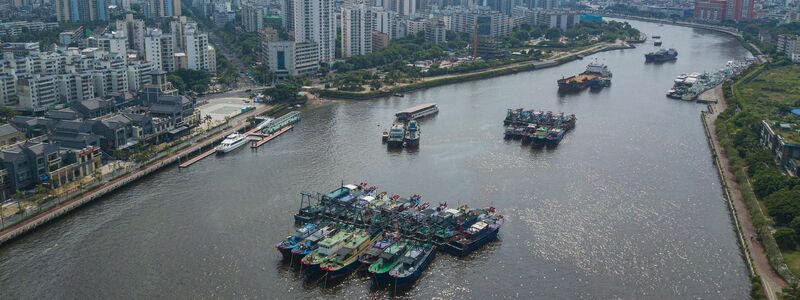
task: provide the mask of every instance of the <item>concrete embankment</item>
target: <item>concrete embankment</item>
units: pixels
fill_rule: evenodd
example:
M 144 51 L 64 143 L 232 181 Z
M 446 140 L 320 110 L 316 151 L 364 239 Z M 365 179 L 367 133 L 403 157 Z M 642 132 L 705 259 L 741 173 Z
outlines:
M 15 225 L 0 231 L 0 244 L 4 243 L 40 226 L 79 207 L 149 175 L 167 166 L 171 165 L 184 159 L 222 139 L 226 136 L 247 126 L 246 118 L 265 113 L 273 108 L 269 106 L 264 106 L 239 116 L 231 121 L 236 124 L 220 131 L 184 148 L 176 153 L 149 163 L 128 173 L 115 178 L 100 186 L 56 205 L 49 209 L 22 221 Z

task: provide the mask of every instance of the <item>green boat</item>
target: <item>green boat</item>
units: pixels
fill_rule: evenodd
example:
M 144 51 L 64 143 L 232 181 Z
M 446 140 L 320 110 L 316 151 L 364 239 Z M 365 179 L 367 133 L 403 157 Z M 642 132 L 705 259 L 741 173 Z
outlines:
M 353 231 L 348 231 L 342 230 L 334 235 L 319 242 L 318 244 L 318 248 L 310 254 L 303 258 L 301 261 L 303 269 L 307 270 L 311 274 L 317 273 L 321 270 L 320 265 L 326 261 L 340 249 L 344 246 L 344 241 L 353 235 Z
M 369 267 L 368 272 L 372 278 L 374 286 L 380 286 L 388 284 L 391 282 L 391 277 L 389 273 L 400 261 L 400 259 L 408 249 L 410 243 L 407 241 L 403 241 L 394 244 L 381 253 L 379 260 L 374 263 Z
M 547 141 L 547 137 L 549 130 L 550 129 L 546 126 L 539 126 L 534 134 L 532 141 L 533 146 L 534 145 L 544 145 Z
M 369 249 L 377 237 L 374 237 L 365 230 L 358 230 L 354 234 L 344 241 L 343 246 L 328 260 L 320 264 L 320 269 L 326 272 L 327 279 L 332 280 L 343 277 L 355 270 L 358 265 L 358 259 L 359 255 Z

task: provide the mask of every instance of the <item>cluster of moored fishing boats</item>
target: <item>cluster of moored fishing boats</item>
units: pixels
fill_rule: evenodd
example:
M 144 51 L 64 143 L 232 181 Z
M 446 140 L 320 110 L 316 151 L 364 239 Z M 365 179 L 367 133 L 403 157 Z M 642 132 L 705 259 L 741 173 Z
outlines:
M 324 195 L 303 193 L 302 207 L 295 216 L 295 225 L 299 225 L 292 234 L 275 246 L 284 257 L 308 276 L 328 281 L 340 279 L 358 270 L 371 277 L 373 284 L 377 287 L 392 285 L 396 287 L 409 287 L 419 278 L 434 258 L 437 251 L 444 251 L 459 256 L 467 255 L 495 238 L 504 222 L 503 216 L 496 213 L 494 208 L 471 209 L 464 205 L 457 208 L 449 208 L 445 202 L 433 207 L 417 194 L 407 198 L 378 191 L 376 187 L 363 183 L 356 185 L 344 185 Z
M 576 118 L 574 114 L 570 115 L 566 115 L 563 113 L 555 113 L 548 111 L 526 110 L 520 108 L 516 109 L 509 109 L 506 117 L 504 121 L 505 129 L 504 135 L 506 139 L 521 139 L 523 144 L 557 146 L 568 131 L 575 127 Z

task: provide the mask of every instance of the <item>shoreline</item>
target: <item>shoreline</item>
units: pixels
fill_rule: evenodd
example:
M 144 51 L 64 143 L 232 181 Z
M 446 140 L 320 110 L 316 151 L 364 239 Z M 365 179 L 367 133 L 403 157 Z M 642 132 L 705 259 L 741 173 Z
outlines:
M 330 99 L 351 100 L 369 100 L 377 98 L 392 96 L 397 93 L 403 93 L 452 84 L 497 77 L 548 68 L 558 66 L 579 59 L 578 56 L 584 57 L 598 53 L 609 51 L 636 48 L 629 42 L 623 42 L 619 43 L 608 43 L 596 45 L 586 49 L 564 55 L 556 59 L 521 62 L 467 73 L 450 75 L 442 75 L 442 77 L 391 88 L 387 91 L 350 92 L 324 89 L 316 89 L 313 91 L 321 97 Z
M 233 132 L 245 127 L 248 123 L 246 118 L 263 114 L 275 110 L 283 109 L 279 104 L 274 106 L 262 106 L 249 112 L 241 114 L 232 119 L 233 125 L 222 124 L 222 129 L 193 143 L 189 143 L 172 154 L 148 163 L 110 180 L 102 184 L 56 204 L 49 208 L 0 231 L 0 246 L 21 236 L 53 220 L 97 199 L 114 192 L 119 189 L 159 171 L 166 167 L 180 162 L 185 158 L 191 157 L 197 152 L 209 146 Z
M 701 111 L 701 120 L 707 137 L 707 141 L 713 156 L 715 166 L 729 210 L 730 215 L 733 221 L 737 236 L 738 244 L 747 265 L 751 278 L 755 277 L 759 279 L 764 292 L 768 299 L 777 299 L 776 293 L 781 292 L 782 288 L 788 285 L 783 279 L 772 267 L 761 242 L 755 239 L 758 235 L 752 221 L 752 215 L 745 204 L 732 170 L 724 148 L 720 143 L 720 138 L 716 132 L 716 127 L 715 123 L 719 114 L 727 108 L 727 104 L 724 95 L 721 91 L 722 85 L 714 89 L 720 89 L 717 103 L 708 105 L 708 111 Z

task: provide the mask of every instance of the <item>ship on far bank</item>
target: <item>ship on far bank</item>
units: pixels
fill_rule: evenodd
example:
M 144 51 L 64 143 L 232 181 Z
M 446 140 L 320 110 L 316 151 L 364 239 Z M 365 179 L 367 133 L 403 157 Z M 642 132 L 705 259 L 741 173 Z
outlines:
M 662 45 L 662 41 L 660 36 L 654 35 L 656 36 L 653 36 L 654 47 L 655 46 L 660 46 Z
M 610 86 L 611 82 L 612 73 L 606 65 L 598 62 L 592 62 L 586 66 L 586 70 L 578 75 L 568 77 L 557 80 L 560 92 L 569 92 L 580 91 L 590 87 L 594 89 L 601 89 Z
M 677 60 L 678 52 L 673 48 L 668 49 L 659 49 L 658 51 L 652 52 L 645 54 L 646 62 L 661 62 L 672 61 Z

